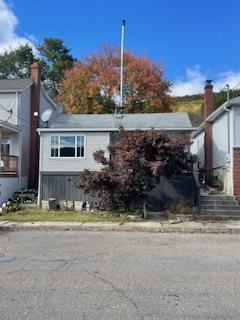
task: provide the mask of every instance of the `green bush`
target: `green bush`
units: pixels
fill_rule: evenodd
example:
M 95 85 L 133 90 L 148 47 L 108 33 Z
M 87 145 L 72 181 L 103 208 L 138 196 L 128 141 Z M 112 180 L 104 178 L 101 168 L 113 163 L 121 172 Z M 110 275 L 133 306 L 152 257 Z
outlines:
M 220 180 L 218 176 L 214 176 L 212 179 L 211 183 L 210 184 L 211 187 L 215 188 L 220 191 L 222 191 L 224 186 L 223 181 L 221 179 Z

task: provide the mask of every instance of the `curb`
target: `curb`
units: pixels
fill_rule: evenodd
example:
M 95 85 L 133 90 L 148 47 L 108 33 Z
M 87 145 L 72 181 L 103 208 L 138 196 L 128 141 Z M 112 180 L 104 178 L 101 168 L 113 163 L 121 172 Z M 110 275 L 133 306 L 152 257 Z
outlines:
M 105 223 L 91 223 L 67 224 L 51 224 L 17 223 L 11 223 L 13 222 L 0 225 L 0 231 L 90 231 L 94 232 L 107 231 L 138 232 L 161 233 L 184 233 L 191 234 L 195 233 L 208 234 L 240 234 L 240 227 L 233 227 L 221 226 L 223 227 L 200 226 L 192 227 L 171 225 L 167 226 L 161 225 L 152 226 L 136 225 L 122 225 L 110 223 L 109 224 Z

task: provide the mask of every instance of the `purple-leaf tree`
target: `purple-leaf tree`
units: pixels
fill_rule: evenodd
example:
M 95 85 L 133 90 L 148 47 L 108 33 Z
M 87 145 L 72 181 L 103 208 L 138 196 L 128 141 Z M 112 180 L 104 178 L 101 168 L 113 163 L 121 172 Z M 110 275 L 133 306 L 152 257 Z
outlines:
M 108 146 L 109 154 L 107 158 L 103 150 L 99 150 L 94 153 L 94 159 L 103 166 L 99 171 L 94 171 L 84 170 L 81 175 L 78 187 L 83 189 L 87 193 L 98 197 L 102 208 L 116 210 L 122 209 L 126 210 L 141 207 L 146 198 L 146 192 L 151 190 L 159 182 L 162 175 L 169 177 L 176 175 L 184 170 L 188 170 L 192 161 L 188 159 L 185 151 L 186 141 L 184 138 L 180 138 L 172 137 L 161 131 L 151 130 L 147 131 L 133 131 L 135 132 L 122 131 L 117 134 L 117 143 Z

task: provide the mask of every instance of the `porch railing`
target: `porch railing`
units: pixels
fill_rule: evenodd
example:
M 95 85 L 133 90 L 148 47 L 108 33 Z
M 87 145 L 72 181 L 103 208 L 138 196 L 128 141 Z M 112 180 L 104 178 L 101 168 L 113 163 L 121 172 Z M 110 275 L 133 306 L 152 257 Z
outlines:
M 17 175 L 18 173 L 18 158 L 19 157 L 10 155 L 4 154 L 1 155 L 1 160 L 3 160 L 4 167 L 0 168 L 0 174 L 3 175 Z

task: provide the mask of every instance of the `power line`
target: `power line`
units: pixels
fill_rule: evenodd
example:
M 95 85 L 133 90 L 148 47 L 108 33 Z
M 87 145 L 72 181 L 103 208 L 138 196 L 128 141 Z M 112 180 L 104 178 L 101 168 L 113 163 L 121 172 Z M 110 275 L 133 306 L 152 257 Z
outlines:
M 233 90 L 240 85 L 240 81 L 237 85 L 230 89 L 231 90 Z

